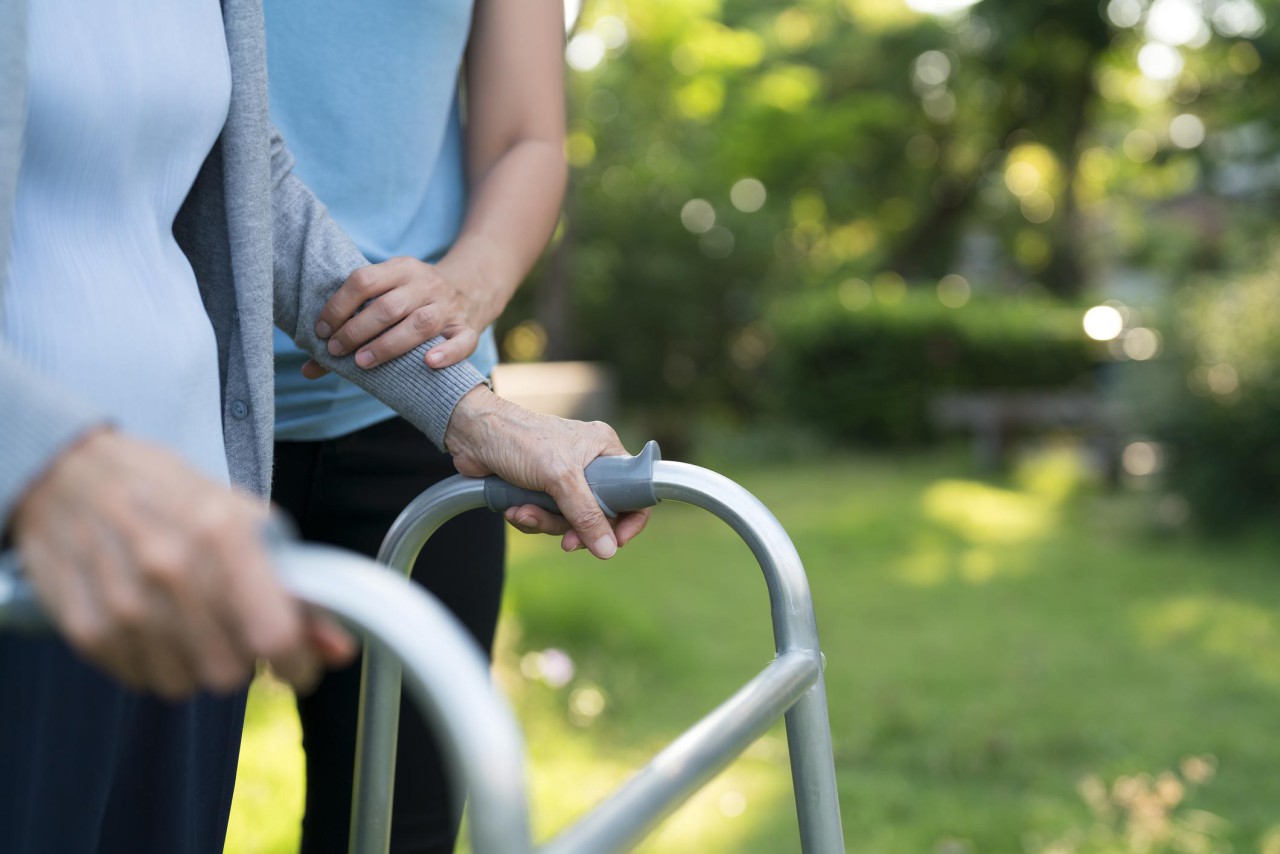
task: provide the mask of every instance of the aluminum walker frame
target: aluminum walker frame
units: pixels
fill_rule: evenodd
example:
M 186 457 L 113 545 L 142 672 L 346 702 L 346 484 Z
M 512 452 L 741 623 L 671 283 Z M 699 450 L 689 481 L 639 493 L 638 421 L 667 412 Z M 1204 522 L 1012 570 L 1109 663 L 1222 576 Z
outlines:
M 668 746 L 600 804 L 553 839 L 535 848 L 530 836 L 522 738 L 511 708 L 490 682 L 486 658 L 454 617 L 433 597 L 404 578 L 427 539 L 447 520 L 466 510 L 487 506 L 495 511 L 530 502 L 554 509 L 549 496 L 518 489 L 498 479 L 449 478 L 426 491 L 408 506 L 390 530 L 378 555 L 382 565 L 336 548 L 289 542 L 273 543 L 273 558 L 283 585 L 300 600 L 329 611 L 365 637 L 365 669 L 362 684 L 351 843 L 352 854 L 385 854 L 388 848 L 401 680 L 439 735 L 455 798 L 468 795 L 473 854 L 607 854 L 630 849 L 658 823 L 784 716 L 803 854 L 842 854 L 844 848 L 820 648 L 809 587 L 798 554 L 779 522 L 758 499 L 729 479 L 697 466 L 659 460 L 654 442 L 638 457 L 600 458 L 587 467 L 587 479 L 603 508 L 610 514 L 672 500 L 703 507 L 726 522 L 746 542 L 763 571 L 770 597 L 777 657 L 741 689 Z M 49 628 L 13 557 L 0 557 L 0 630 L 42 631 Z

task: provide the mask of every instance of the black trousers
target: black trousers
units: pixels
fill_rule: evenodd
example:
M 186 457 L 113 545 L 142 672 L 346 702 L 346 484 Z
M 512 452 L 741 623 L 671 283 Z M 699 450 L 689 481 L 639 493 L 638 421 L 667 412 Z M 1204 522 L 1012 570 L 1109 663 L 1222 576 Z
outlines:
M 8 854 L 152 854 L 221 854 L 234 783 L 245 697 L 244 691 L 226 699 L 202 696 L 177 704 L 130 691 L 78 659 L 61 640 L 0 636 L 0 850 Z
M 303 539 L 331 544 L 374 556 L 391 523 L 410 501 L 429 486 L 455 473 L 450 457 L 438 450 L 408 423 L 396 418 L 333 440 L 276 443 L 272 499 L 294 518 Z M 298 701 L 306 759 L 306 803 L 301 854 L 345 853 L 349 835 L 360 668 L 358 664 L 328 673 L 315 693 Z M 447 522 L 425 545 L 411 577 L 432 592 L 462 621 L 485 650 L 491 650 L 502 590 L 505 553 L 505 523 L 500 515 L 477 509 Z M 458 829 L 459 813 L 453 807 L 440 753 L 418 710 L 407 700 L 402 703 L 392 823 L 392 852 L 452 852 Z

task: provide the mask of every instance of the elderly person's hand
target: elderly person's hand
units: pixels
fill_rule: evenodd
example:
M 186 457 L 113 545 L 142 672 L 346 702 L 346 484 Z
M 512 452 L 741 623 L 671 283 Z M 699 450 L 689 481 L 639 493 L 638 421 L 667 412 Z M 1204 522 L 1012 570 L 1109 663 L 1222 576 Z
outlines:
M 444 441 L 460 474 L 476 477 L 495 474 L 518 486 L 548 492 L 563 513 L 562 517 L 530 504 L 510 509 L 504 514 L 509 522 L 526 533 L 564 534 L 563 548 L 569 552 L 584 545 L 597 557 L 610 558 L 619 546 L 634 538 L 647 524 L 649 510 L 623 513 L 613 520 L 603 515 L 583 475 L 585 466 L 599 456 L 627 454 L 613 429 L 600 422 L 585 423 L 534 413 L 496 396 L 480 385 L 460 401 L 451 418 Z
M 13 534 L 34 590 L 62 634 L 75 650 L 132 687 L 176 700 L 202 689 L 227 693 L 248 684 L 257 657 L 267 658 L 277 673 L 304 691 L 318 680 L 321 664 L 342 664 L 354 655 L 354 642 L 333 622 L 308 612 L 282 589 L 269 565 L 262 541 L 265 505 L 206 478 L 166 451 L 102 428 L 62 453 L 17 505 L 12 522 Z

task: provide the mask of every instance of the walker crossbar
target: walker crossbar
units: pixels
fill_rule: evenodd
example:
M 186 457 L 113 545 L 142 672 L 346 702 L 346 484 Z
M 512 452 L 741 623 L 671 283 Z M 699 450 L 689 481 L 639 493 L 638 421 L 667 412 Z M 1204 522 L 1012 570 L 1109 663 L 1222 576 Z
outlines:
M 592 483 L 602 504 L 618 510 L 636 509 L 665 499 L 705 508 L 726 522 L 747 544 L 759 563 L 769 590 L 777 657 L 763 673 L 673 743 L 591 813 L 540 850 L 553 854 L 598 854 L 626 850 L 678 804 L 737 756 L 784 713 L 803 854 L 835 854 L 844 850 L 822 664 L 810 590 L 799 556 L 781 524 L 759 500 L 730 479 L 696 466 L 658 460 L 656 444 L 650 443 L 638 458 L 614 458 L 625 468 L 628 460 L 640 461 L 607 487 L 623 492 L 629 499 L 607 497 Z M 354 785 L 351 854 L 384 854 L 388 850 L 399 708 L 399 664 L 372 646 L 366 649 Z M 483 481 L 459 476 L 440 482 L 413 500 L 392 526 L 379 550 L 378 561 L 407 576 L 427 539 L 447 520 L 465 511 L 487 506 L 494 511 L 531 500 L 553 509 L 546 496 L 494 489 L 495 478 Z M 617 482 L 646 478 L 651 488 L 643 491 Z

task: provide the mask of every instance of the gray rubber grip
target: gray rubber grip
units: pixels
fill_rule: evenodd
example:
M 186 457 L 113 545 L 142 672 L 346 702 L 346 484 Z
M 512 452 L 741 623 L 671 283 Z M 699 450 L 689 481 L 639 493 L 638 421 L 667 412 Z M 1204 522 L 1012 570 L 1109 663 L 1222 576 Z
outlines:
M 649 441 L 639 455 L 600 457 L 589 464 L 584 471 L 589 486 L 603 512 L 612 519 L 622 512 L 637 510 L 653 506 L 658 503 L 653 484 L 653 466 L 661 457 L 657 441 Z M 548 494 L 516 487 L 495 476 L 485 478 L 484 493 L 488 508 L 498 513 L 510 507 L 532 504 L 558 514 L 559 508 Z

